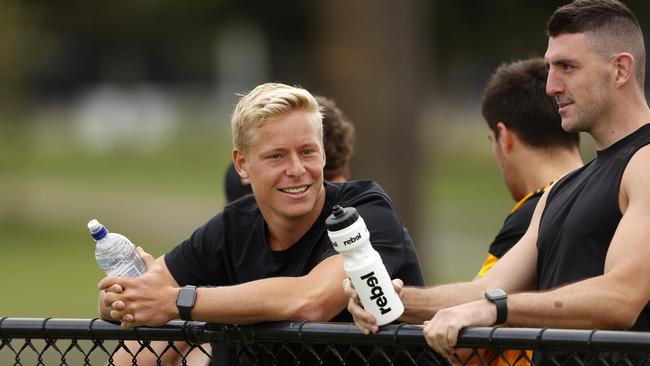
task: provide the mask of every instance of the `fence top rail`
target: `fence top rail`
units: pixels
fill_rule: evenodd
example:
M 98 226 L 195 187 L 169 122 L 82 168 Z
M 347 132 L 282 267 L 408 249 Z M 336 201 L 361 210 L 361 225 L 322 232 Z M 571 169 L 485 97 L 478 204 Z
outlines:
M 172 321 L 163 326 L 154 328 L 140 327 L 128 330 L 122 329 L 118 324 L 99 319 L 41 318 L 24 318 L 0 317 L 0 338 L 5 339 L 17 338 L 54 339 L 137 340 L 183 340 L 193 343 L 215 342 L 220 343 L 286 342 L 370 345 L 426 346 L 421 326 L 404 324 L 393 324 L 382 327 L 380 332 L 367 336 L 362 333 L 351 323 L 279 322 L 243 326 L 235 325 L 209 324 L 202 322 Z M 460 334 L 458 347 L 506 348 L 544 350 L 569 350 L 595 352 L 619 351 L 624 352 L 650 352 L 650 332 L 521 328 L 481 328 L 466 328 Z

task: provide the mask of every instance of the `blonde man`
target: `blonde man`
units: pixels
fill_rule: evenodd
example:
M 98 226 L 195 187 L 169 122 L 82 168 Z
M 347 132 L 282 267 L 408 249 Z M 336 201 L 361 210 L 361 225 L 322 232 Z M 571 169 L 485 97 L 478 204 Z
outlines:
M 120 321 L 125 328 L 143 325 L 158 326 L 177 318 L 210 322 L 247 324 L 266 321 L 295 320 L 326 321 L 351 321 L 351 316 L 345 310 L 347 299 L 340 285 L 345 275 L 341 258 L 332 247 L 326 233 L 325 220 L 334 205 L 355 206 L 368 225 L 374 246 L 381 254 L 391 276 L 405 279 L 408 284 L 418 286 L 424 284 L 414 247 L 404 230 L 388 196 L 376 183 L 366 181 L 332 184 L 323 182 L 324 154 L 322 133 L 322 116 L 315 98 L 305 89 L 274 83 L 262 84 L 240 99 L 232 118 L 233 146 L 233 162 L 239 175 L 251 183 L 253 195 L 227 205 L 224 210 L 195 231 L 188 239 L 157 260 L 139 249 L 148 266 L 148 273 L 138 278 L 105 277 L 100 283 L 100 312 L 103 318 Z

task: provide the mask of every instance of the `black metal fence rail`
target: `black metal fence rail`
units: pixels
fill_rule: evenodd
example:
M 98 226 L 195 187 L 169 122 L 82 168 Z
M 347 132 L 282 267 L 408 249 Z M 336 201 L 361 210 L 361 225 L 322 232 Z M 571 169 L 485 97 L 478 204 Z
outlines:
M 206 365 L 211 357 L 213 364 L 264 365 L 322 364 L 348 365 L 413 364 L 449 364 L 428 348 L 419 326 L 401 324 L 384 326 L 378 334 L 364 335 L 352 324 L 340 323 L 282 322 L 246 326 L 207 324 L 202 322 L 173 321 L 159 328 L 141 327 L 125 331 L 116 324 L 97 319 L 26 318 L 0 318 L 0 365 L 85 365 L 144 364 L 159 364 Z M 459 353 L 456 362 L 467 365 L 560 365 L 650 366 L 650 333 L 638 332 L 511 328 L 469 328 L 461 333 L 458 346 L 469 349 Z

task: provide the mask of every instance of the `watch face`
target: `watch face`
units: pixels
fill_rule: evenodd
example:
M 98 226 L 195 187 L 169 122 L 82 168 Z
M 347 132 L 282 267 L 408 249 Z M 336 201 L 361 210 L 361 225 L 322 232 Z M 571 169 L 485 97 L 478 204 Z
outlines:
M 486 298 L 492 300 L 497 300 L 507 298 L 507 295 L 504 290 L 500 289 L 488 289 L 490 290 L 486 290 L 485 295 Z
M 191 307 L 194 305 L 196 297 L 196 293 L 194 288 L 186 288 L 184 287 L 179 290 L 179 294 L 177 300 L 177 305 L 180 306 L 187 307 Z

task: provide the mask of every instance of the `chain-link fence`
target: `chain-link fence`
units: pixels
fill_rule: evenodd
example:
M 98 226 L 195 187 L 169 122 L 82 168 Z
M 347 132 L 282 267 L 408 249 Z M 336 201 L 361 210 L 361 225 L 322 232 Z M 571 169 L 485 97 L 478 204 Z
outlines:
M 245 326 L 208 324 L 200 322 L 173 321 L 160 328 L 142 327 L 125 331 L 116 324 L 96 319 L 72 319 L 0 318 L 0 365 L 131 365 L 138 364 L 163 365 L 448 365 L 450 361 L 439 357 L 426 346 L 421 327 L 403 324 L 386 326 L 377 334 L 365 336 L 352 324 L 342 323 L 283 322 Z M 637 366 L 650 365 L 650 333 L 634 332 L 507 328 L 473 328 L 462 331 L 458 345 L 463 347 L 451 361 L 464 365 L 576 365 Z

